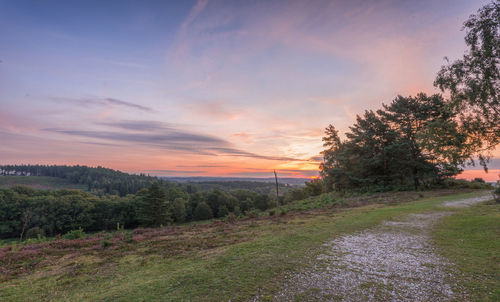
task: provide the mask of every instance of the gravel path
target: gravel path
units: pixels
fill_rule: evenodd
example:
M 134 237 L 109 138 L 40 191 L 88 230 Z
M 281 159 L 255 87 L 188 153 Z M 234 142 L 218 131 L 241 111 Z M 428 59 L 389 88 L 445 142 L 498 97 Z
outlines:
M 447 207 L 467 207 L 475 204 L 493 199 L 492 195 L 484 195 L 479 197 L 464 199 L 456 201 L 445 202 L 443 205 Z
M 449 212 L 435 212 L 426 214 L 414 214 L 401 221 L 387 221 L 372 229 L 338 238 L 325 244 L 325 252 L 316 258 L 315 264 L 311 270 L 289 276 L 285 284 L 274 298 L 278 301 L 417 301 L 446 301 L 459 298 L 458 294 L 453 292 L 452 288 L 457 288 L 456 284 L 450 283 L 452 267 L 451 263 L 436 254 L 430 240 L 432 225 Z M 485 196 L 444 203 L 448 207 L 463 207 L 491 199 L 489 196 Z

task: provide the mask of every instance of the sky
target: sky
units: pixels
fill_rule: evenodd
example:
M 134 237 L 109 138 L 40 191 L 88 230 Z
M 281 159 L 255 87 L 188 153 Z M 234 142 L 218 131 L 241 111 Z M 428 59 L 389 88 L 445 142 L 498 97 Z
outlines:
M 363 110 L 379 108 L 399 95 L 413 95 L 419 92 L 436 93 L 433 81 L 446 56 L 452 59 L 459 59 L 466 49 L 461 28 L 463 21 L 488 1 L 443 0 L 403 1 L 382 0 L 378 1 L 215 1 L 209 0 L 187 1 L 14 1 L 0 0 L 0 164 L 70 164 L 99 165 L 128 172 L 167 176 L 271 177 L 275 168 L 282 177 L 312 177 L 317 176 L 324 128 L 332 123 L 343 134 Z M 462 177 L 469 178 L 479 176 L 495 182 L 500 171 L 500 152 L 494 151 L 489 173 L 485 174 L 477 167 L 469 167 Z

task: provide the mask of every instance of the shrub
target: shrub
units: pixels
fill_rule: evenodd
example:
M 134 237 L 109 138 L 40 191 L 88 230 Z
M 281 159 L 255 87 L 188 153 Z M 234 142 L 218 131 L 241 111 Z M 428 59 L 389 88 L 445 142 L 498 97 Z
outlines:
M 218 217 L 224 217 L 228 215 L 229 213 L 229 212 L 226 206 L 224 205 L 220 205 L 222 206 L 219 206 L 217 214 Z
M 229 223 L 235 223 L 237 220 L 237 216 L 235 214 L 231 213 L 229 213 L 225 219 L 226 222 Z
M 185 220 L 187 215 L 186 206 L 187 202 L 184 199 L 180 198 L 176 198 L 173 203 L 173 205 L 172 210 L 174 219 L 176 223 L 183 223 Z
M 104 248 L 110 247 L 112 244 L 110 240 L 106 238 L 102 240 L 101 243 L 101 247 Z
M 259 216 L 259 211 L 257 209 L 253 209 L 247 212 L 247 216 L 250 218 L 255 218 Z
M 213 214 L 211 209 L 209 205 L 205 202 L 200 202 L 196 207 L 194 212 L 194 216 L 196 220 L 205 220 L 213 218 Z
M 497 188 L 493 191 L 494 199 L 495 197 L 496 202 L 500 202 L 500 184 L 497 184 Z
M 26 238 L 41 238 L 45 237 L 45 233 L 44 229 L 43 229 L 39 227 L 32 227 L 34 228 L 30 228 L 26 233 Z
M 70 239 L 70 240 L 83 238 L 85 235 L 85 233 L 82 228 L 80 228 L 76 230 L 72 230 L 68 232 L 64 235 L 63 236 L 64 239 Z
M 233 213 L 234 213 L 235 216 L 239 216 L 241 215 L 241 211 L 239 206 L 235 206 L 234 209 Z

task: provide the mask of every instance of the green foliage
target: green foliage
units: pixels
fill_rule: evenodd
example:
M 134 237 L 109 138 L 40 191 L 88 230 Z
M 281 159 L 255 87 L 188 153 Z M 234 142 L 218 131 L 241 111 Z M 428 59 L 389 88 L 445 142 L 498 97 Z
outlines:
M 228 209 L 227 209 L 226 205 L 220 205 L 217 212 L 217 217 L 226 217 L 229 213 Z
M 110 241 L 111 237 L 112 236 L 107 235 L 101 242 L 101 248 L 106 248 L 112 246 L 112 242 Z
M 64 180 L 71 184 L 76 184 L 85 187 L 90 191 L 100 195 L 104 194 L 108 194 L 124 196 L 128 194 L 134 194 L 140 190 L 149 187 L 155 182 L 160 183 L 162 187 L 167 188 L 174 187 L 175 185 L 166 181 L 157 179 L 156 177 L 150 177 L 143 174 L 139 175 L 132 175 L 118 171 L 101 167 L 74 166 L 42 165 L 2 165 L 0 168 L 0 175 L 18 175 L 45 176 L 59 178 Z
M 442 188 L 448 188 L 467 189 L 491 189 L 492 187 L 491 185 L 484 182 L 473 181 L 469 181 L 462 179 L 447 179 L 442 182 L 436 186 Z
M 496 201 L 496 202 L 500 202 L 500 183 L 497 183 L 497 187 L 496 188 L 493 192 L 493 195 Z
M 190 192 L 201 191 L 209 191 L 216 190 L 230 192 L 237 190 L 245 191 L 250 192 L 257 194 L 261 194 L 266 195 L 276 194 L 276 187 L 274 182 L 247 181 L 235 180 L 222 180 L 218 181 L 209 181 L 191 182 L 186 185 L 186 192 L 189 185 Z M 279 183 L 279 192 L 285 192 L 294 187 L 283 183 Z
M 239 216 L 240 216 L 241 212 L 240 208 L 239 206 L 235 206 L 233 213 L 234 215 Z
M 85 237 L 85 233 L 82 228 L 78 228 L 80 229 L 72 230 L 68 232 L 64 235 L 63 236 L 64 239 L 68 239 L 72 240 L 76 239 L 80 239 L 84 237 Z
M 306 271 L 310 268 L 308 259 L 316 259 L 316 255 L 324 250 L 322 244 L 332 238 L 359 231 L 376 225 L 385 220 L 393 220 L 410 213 L 432 210 L 437 203 L 446 198 L 437 199 L 386 206 L 320 211 L 316 211 L 314 215 L 289 215 L 275 219 L 265 219 L 252 223 L 242 223 L 234 226 L 226 224 L 223 228 L 229 232 L 220 235 L 221 226 L 209 224 L 182 226 L 178 240 L 165 240 L 161 230 L 147 230 L 153 234 L 157 233 L 151 240 L 127 244 L 118 242 L 112 249 L 84 249 L 76 250 L 72 247 L 43 249 L 41 256 L 50 261 L 44 261 L 31 270 L 17 269 L 22 273 L 0 283 L 0 301 L 60 300 L 69 301 L 89 300 L 94 301 L 155 301 L 165 299 L 180 301 L 250 301 L 258 290 L 263 300 L 273 300 L 276 290 L 290 271 Z M 17 265 L 17 253 L 0 259 L 6 261 L 15 259 L 11 265 Z M 455 200 L 466 196 L 452 196 L 445 199 Z M 492 262 L 492 266 L 481 266 L 491 270 L 496 268 Z M 67 253 L 72 254 L 70 258 L 60 256 Z M 458 235 L 460 229 L 454 228 Z
M 323 153 L 325 161 L 321 166 L 321 171 L 324 181 L 324 187 L 328 190 L 344 191 L 350 189 L 377 191 L 387 191 L 411 185 L 416 189 L 422 186 L 429 187 L 431 183 L 438 182 L 444 178 L 452 176 L 461 171 L 459 167 L 468 159 L 468 147 L 463 136 L 459 133 L 458 126 L 454 119 L 456 115 L 450 110 L 443 98 L 439 95 L 428 96 L 422 93 L 414 97 L 406 97 L 398 96 L 390 105 L 384 105 L 382 110 L 375 112 L 367 110 L 363 116 L 358 116 L 356 122 L 346 134 L 347 138 L 344 142 L 340 140 L 338 133 L 332 125 L 327 128 L 323 139 L 326 149 Z
M 158 183 L 153 183 L 148 191 L 142 198 L 139 204 L 139 218 L 142 225 L 150 227 L 157 227 L 161 225 L 165 225 L 171 222 L 171 215 L 167 199 L 166 194 L 163 190 Z
M 305 190 L 308 196 L 316 196 L 321 194 L 324 190 L 324 184 L 323 180 L 318 178 L 319 179 L 314 179 L 310 181 L 305 183 L 306 187 L 305 186 Z
M 499 222 L 500 208 L 499 203 L 486 203 L 457 211 L 454 215 L 447 216 L 436 225 L 434 239 L 442 255 L 451 260 L 459 271 L 459 285 L 467 291 L 469 301 L 500 301 L 500 264 L 498 260 L 498 252 L 500 248 L 500 226 Z
M 481 8 L 463 24 L 466 31 L 465 42 L 468 48 L 463 57 L 442 67 L 437 76 L 434 84 L 442 90 L 450 94 L 450 101 L 455 110 L 460 113 L 460 119 L 467 137 L 475 152 L 492 148 L 500 143 L 500 58 L 500 0 L 495 0 Z M 486 165 L 485 159 L 481 157 L 481 164 Z
M 309 192 L 307 192 L 306 188 L 297 188 L 285 193 L 283 201 L 285 204 L 289 203 L 293 201 L 305 199 L 305 198 L 309 197 Z
M 176 198 L 173 203 L 172 206 L 172 212 L 173 218 L 176 223 L 181 223 L 185 222 L 187 214 L 186 210 L 186 206 L 187 202 L 184 199 L 180 198 Z
M 110 247 L 112 244 L 109 240 L 105 239 L 101 241 L 101 247 L 104 248 Z
M 253 209 L 247 212 L 247 216 L 250 218 L 255 218 L 260 216 L 260 212 L 257 209 Z
M 234 213 L 230 213 L 226 216 L 225 221 L 228 223 L 234 223 L 236 222 L 238 218 L 237 217 Z
M 124 228 L 132 229 L 141 226 L 152 226 L 165 225 L 172 221 L 179 223 L 200 219 L 194 213 L 199 204 L 203 202 L 210 207 L 210 212 L 218 217 L 224 217 L 227 213 L 232 212 L 237 216 L 256 208 L 257 203 L 261 208 L 269 209 L 276 206 L 275 199 L 246 190 L 237 190 L 230 192 L 225 192 L 218 190 L 203 192 L 198 192 L 188 195 L 178 190 L 168 190 L 164 192 L 162 188 L 141 189 L 136 195 L 128 195 L 124 197 L 113 195 L 98 196 L 77 190 L 36 190 L 27 187 L 17 186 L 0 190 L 0 238 L 19 238 L 24 227 L 24 236 L 37 233 L 47 236 L 54 236 L 81 228 L 87 232 L 93 232 L 105 230 L 120 230 Z M 173 202 L 168 202 L 167 194 L 171 196 L 186 196 L 175 198 Z M 213 217 L 209 215 L 202 219 Z
M 209 205 L 205 202 L 200 202 L 196 207 L 194 212 L 194 216 L 196 220 L 205 220 L 213 218 L 213 215 L 212 210 Z
M 27 230 L 25 237 L 28 238 L 42 238 L 46 236 L 44 229 L 41 228 L 37 226 L 32 228 L 31 228 Z

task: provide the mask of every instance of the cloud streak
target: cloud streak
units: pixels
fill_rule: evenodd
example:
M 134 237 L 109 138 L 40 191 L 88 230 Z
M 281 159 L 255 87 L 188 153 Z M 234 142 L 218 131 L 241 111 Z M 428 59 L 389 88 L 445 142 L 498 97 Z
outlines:
M 51 100 L 58 102 L 70 103 L 85 107 L 90 106 L 118 106 L 125 107 L 138 110 L 150 112 L 154 110 L 149 107 L 130 102 L 125 101 L 113 98 L 74 98 L 56 97 L 52 97 Z
M 222 156 L 242 157 L 276 161 L 301 161 L 303 160 L 284 156 L 270 156 L 257 154 L 234 148 L 231 143 L 226 140 L 210 135 L 203 134 L 177 129 L 170 125 L 154 121 L 121 121 L 117 122 L 100 123 L 99 125 L 105 125 L 109 127 L 127 131 L 91 130 L 81 130 L 57 128 L 44 128 L 42 131 L 71 136 L 82 137 L 99 140 L 96 144 L 109 144 L 110 141 L 126 143 L 134 145 L 142 145 L 157 148 L 175 151 L 182 151 L 195 154 Z

